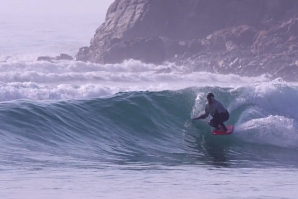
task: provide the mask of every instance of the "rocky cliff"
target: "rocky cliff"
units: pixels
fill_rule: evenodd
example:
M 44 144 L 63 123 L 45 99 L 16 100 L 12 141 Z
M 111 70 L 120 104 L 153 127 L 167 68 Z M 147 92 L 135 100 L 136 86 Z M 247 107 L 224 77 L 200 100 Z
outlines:
M 158 64 L 167 61 L 187 65 L 193 70 L 203 70 L 221 73 L 234 73 L 244 75 L 256 75 L 268 73 L 275 77 L 282 77 L 288 80 L 294 81 L 298 80 L 298 0 L 184 0 L 115 0 L 108 10 L 105 22 L 97 29 L 89 47 L 82 47 L 76 56 L 76 60 L 88 61 L 100 63 L 112 63 L 121 62 L 127 59 L 134 59 L 149 63 Z

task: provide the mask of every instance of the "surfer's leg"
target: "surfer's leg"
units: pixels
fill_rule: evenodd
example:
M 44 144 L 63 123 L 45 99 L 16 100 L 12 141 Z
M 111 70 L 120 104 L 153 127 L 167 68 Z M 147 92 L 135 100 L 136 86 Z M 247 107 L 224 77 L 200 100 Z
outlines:
M 226 130 L 227 132 L 227 129 L 224 123 L 223 122 L 227 121 L 229 118 L 229 112 L 228 111 L 225 113 L 220 113 L 219 116 L 219 124 L 225 132 Z
M 218 128 L 219 124 L 220 121 L 219 120 L 219 115 L 215 114 L 217 115 L 214 115 L 212 119 L 208 122 L 208 124 L 216 129 L 220 129 Z
M 218 127 L 218 123 L 214 123 L 216 122 L 212 121 L 212 118 L 208 123 L 210 126 L 215 128 L 216 129 L 220 129 Z
M 227 129 L 224 123 L 220 123 L 219 125 L 221 126 L 222 130 L 227 131 Z

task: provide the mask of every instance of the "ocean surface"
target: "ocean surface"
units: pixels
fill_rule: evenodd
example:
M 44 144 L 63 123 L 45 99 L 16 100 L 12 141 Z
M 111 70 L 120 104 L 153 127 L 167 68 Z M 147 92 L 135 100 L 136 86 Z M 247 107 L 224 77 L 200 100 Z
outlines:
M 298 107 L 298 82 L 286 82 L 279 78 L 271 80 L 269 75 L 263 74 L 256 77 L 243 77 L 231 74 L 223 75 L 204 72 L 194 72 L 187 66 L 176 66 L 170 63 L 162 65 L 145 64 L 138 61 L 128 60 L 123 63 L 106 65 L 71 61 L 48 62 L 36 61 L 36 57 L 46 55 L 55 56 L 61 53 L 66 53 L 74 56 L 80 47 L 87 46 L 100 22 L 91 16 L 55 18 L 31 17 L 1 17 L 0 24 L 0 193 L 0 198 L 11 199 L 55 199 L 108 198 L 112 199 L 151 198 L 165 199 L 172 198 L 243 199 L 296 199 L 298 194 Z M 236 125 L 234 133 L 228 136 L 213 136 L 206 120 L 192 122 L 191 118 L 198 116 L 204 109 L 206 92 L 211 92 L 228 108 L 231 118 L 226 124 Z M 161 69 L 170 68 L 171 72 L 163 73 Z

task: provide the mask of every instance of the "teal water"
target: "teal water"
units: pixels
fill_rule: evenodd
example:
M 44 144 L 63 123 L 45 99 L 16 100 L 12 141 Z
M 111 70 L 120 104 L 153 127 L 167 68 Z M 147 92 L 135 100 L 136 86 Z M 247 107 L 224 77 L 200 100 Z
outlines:
M 203 103 L 200 97 L 206 88 L 190 88 L 176 91 L 144 92 L 135 92 L 119 93 L 110 97 L 95 99 L 39 102 L 27 101 L 21 101 L 5 102 L 0 105 L 0 118 L 2 141 L 2 149 L 7 155 L 1 158 L 2 165 L 13 165 L 22 162 L 22 167 L 27 165 L 39 167 L 72 166 L 72 163 L 64 164 L 64 157 L 70 157 L 74 159 L 74 166 L 80 167 L 80 163 L 93 165 L 108 164 L 145 164 L 171 165 L 175 166 L 186 165 L 220 166 L 232 168 L 243 168 L 286 167 L 293 168 L 297 167 L 297 148 L 298 144 L 297 121 L 297 114 L 291 108 L 291 101 L 287 102 L 288 111 L 279 105 L 274 107 L 275 102 L 264 106 L 257 98 L 248 100 L 245 104 L 241 98 L 246 89 L 233 90 L 220 88 L 207 88 L 214 92 L 230 110 L 231 117 L 227 124 L 235 124 L 235 132 L 229 136 L 213 136 L 206 120 L 200 121 L 191 121 L 191 117 Z M 295 88 L 281 87 L 274 96 L 277 100 L 281 92 L 294 92 Z M 9 155 L 10 151 L 16 155 L 16 159 Z M 262 96 L 261 100 L 265 100 L 266 96 Z M 58 159 L 50 160 L 54 156 Z M 43 155 L 39 155 L 42 151 Z
M 296 194 L 297 156 L 297 114 L 289 108 L 288 112 L 281 106 L 274 107 L 275 102 L 268 104 L 268 108 L 259 106 L 258 97 L 246 100 L 250 103 L 244 103 L 243 94 L 247 92 L 246 87 L 234 90 L 222 88 L 189 88 L 175 91 L 145 92 L 135 92 L 119 93 L 110 97 L 94 99 L 58 101 L 19 101 L 4 102 L 0 104 L 1 138 L 0 163 L 1 177 L 0 184 L 4 191 L 0 194 L 4 198 L 42 198 L 96 198 L 100 197 L 119 198 L 175 198 L 179 197 L 228 198 L 295 198 Z M 227 122 L 235 125 L 235 132 L 228 136 L 213 136 L 206 121 L 190 121 L 191 117 L 198 112 L 197 108 L 201 106 L 201 97 L 206 89 L 213 91 L 231 111 L 231 119 Z M 282 87 L 278 85 L 275 99 L 279 98 L 280 93 L 291 91 L 295 87 Z M 271 128 L 263 128 L 269 123 L 277 123 Z M 273 117 L 281 107 L 283 111 Z M 262 98 L 266 98 L 267 93 Z

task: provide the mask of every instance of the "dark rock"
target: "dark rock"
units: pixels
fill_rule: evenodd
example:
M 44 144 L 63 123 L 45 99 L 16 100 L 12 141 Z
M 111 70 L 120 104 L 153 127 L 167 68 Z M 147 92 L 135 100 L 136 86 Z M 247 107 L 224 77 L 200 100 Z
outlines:
M 164 61 L 168 61 L 189 66 L 193 70 L 203 70 L 224 73 L 232 72 L 244 75 L 259 75 L 263 73 L 268 73 L 290 77 L 284 73 L 297 74 L 298 67 L 292 67 L 297 60 L 298 50 L 298 0 L 227 0 L 223 1 L 215 0 L 115 0 L 108 10 L 105 22 L 97 29 L 89 47 L 82 47 L 77 54 L 75 60 L 103 63 L 114 63 L 129 59 L 134 59 L 149 63 L 160 63 Z
M 204 41 L 204 45 L 210 50 L 216 51 L 227 50 L 229 51 L 234 50 L 240 47 L 245 47 L 250 46 L 253 44 L 253 40 L 257 33 L 258 32 L 256 28 L 249 26 L 245 25 L 241 25 L 243 26 L 240 26 L 229 28 L 224 29 L 217 31 L 207 36 L 207 37 Z
M 53 59 L 53 57 L 45 56 L 39 56 L 37 59 L 37 61 L 47 61 L 51 62 Z
M 187 58 L 193 55 L 198 53 L 203 50 L 204 46 L 202 44 L 200 40 L 182 41 L 176 41 L 167 39 L 163 39 L 163 44 L 165 48 L 166 53 L 166 57 L 167 59 L 171 59 L 179 57 L 181 58 L 181 56 L 185 58 Z
M 75 57 L 75 61 L 84 61 L 84 62 L 88 61 L 88 59 L 89 47 L 81 47 Z
M 73 57 L 67 54 L 60 54 L 60 55 L 55 57 L 54 60 L 73 60 Z
M 139 60 L 145 63 L 152 63 L 157 64 L 162 63 L 165 59 L 165 52 L 162 40 L 160 38 L 156 37 L 151 37 L 149 38 L 139 38 L 132 40 L 128 40 L 119 42 L 112 45 L 101 54 L 101 62 L 104 63 L 117 63 L 121 62 L 125 60 L 132 59 Z
M 171 73 L 172 71 L 172 69 L 168 67 L 166 68 L 164 68 L 159 70 L 155 72 L 156 74 L 165 73 Z
M 48 61 L 50 62 L 64 60 L 73 60 L 73 57 L 67 54 L 63 54 L 63 53 L 55 57 L 45 56 L 41 56 L 37 58 L 37 61 Z

